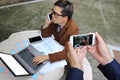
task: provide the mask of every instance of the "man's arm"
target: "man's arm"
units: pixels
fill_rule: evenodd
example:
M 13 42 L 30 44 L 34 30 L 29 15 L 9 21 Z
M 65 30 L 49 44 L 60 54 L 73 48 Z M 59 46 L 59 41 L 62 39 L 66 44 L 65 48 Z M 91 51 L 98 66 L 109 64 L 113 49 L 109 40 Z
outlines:
M 40 28 L 41 32 L 42 37 L 50 37 L 53 33 L 52 34 L 52 29 L 53 23 L 49 24 L 45 29 L 43 24 L 42 26 L 41 24 L 41 30 Z
M 84 47 L 77 49 L 79 48 L 73 48 L 70 42 L 68 44 L 69 51 L 67 55 L 68 59 L 69 62 L 71 67 L 68 72 L 66 79 L 67 80 L 83 80 L 83 74 L 82 69 L 84 72 L 83 67 L 82 63 L 84 58 L 86 54 L 86 50 L 87 52 L 86 48 L 88 48 L 84 46 Z
M 100 70 L 108 80 L 120 80 L 120 64 L 114 59 L 113 61 L 105 65 L 104 66 L 100 65 L 98 67 Z

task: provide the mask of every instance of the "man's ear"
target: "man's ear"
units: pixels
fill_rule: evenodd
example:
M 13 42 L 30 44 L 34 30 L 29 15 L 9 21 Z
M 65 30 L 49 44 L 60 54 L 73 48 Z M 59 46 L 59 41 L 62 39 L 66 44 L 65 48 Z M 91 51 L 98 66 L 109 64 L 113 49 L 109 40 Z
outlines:
M 68 20 L 68 16 L 64 16 L 64 20 Z

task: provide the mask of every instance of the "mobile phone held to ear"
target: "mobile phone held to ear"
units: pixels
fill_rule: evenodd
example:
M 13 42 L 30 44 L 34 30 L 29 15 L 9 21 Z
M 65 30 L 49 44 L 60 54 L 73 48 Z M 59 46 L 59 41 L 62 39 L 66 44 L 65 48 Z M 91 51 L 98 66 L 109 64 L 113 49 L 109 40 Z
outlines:
M 48 19 L 49 21 L 52 20 L 52 13 L 48 14 Z
M 92 34 L 84 34 L 74 35 L 70 36 L 70 41 L 74 48 L 75 48 L 88 45 L 95 45 L 95 33 L 90 33 Z
M 42 40 L 41 36 L 34 36 L 36 37 L 32 37 L 28 39 L 30 43 L 35 43 L 33 42 L 41 41 Z

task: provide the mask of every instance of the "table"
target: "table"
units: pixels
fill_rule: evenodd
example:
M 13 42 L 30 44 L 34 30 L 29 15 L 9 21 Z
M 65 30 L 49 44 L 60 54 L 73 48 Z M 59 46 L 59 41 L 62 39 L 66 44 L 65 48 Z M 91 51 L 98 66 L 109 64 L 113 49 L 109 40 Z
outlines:
M 38 30 L 26 30 L 28 31 L 23 31 L 14 33 L 10 35 L 8 39 L 5 40 L 0 43 L 0 52 L 4 52 L 13 54 L 27 46 L 27 42 L 26 39 L 28 39 L 28 38 L 36 36 L 41 35 L 41 32 Z M 40 73 L 39 71 L 35 74 L 31 76 L 16 77 L 15 78 L 12 74 L 5 66 L 0 60 L 0 80 L 61 80 L 61 79 L 64 74 L 64 66 L 58 68 L 53 70 L 54 71 L 50 71 L 45 73 Z M 86 57 L 83 62 L 84 74 L 84 80 L 92 80 L 92 69 Z

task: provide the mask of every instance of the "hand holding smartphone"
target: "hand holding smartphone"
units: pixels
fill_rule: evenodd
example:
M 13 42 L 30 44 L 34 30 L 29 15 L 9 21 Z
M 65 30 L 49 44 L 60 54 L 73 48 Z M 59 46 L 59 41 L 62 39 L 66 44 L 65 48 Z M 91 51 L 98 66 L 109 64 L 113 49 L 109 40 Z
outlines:
M 51 13 L 47 15 L 49 21 L 53 20 L 52 19 L 52 13 Z
M 43 27 L 43 29 L 48 27 L 49 25 L 52 21 L 52 13 L 48 13 L 45 20 Z
M 88 45 L 95 45 L 95 33 L 90 33 L 92 34 L 82 34 L 70 36 L 70 41 L 74 48 L 75 48 Z

